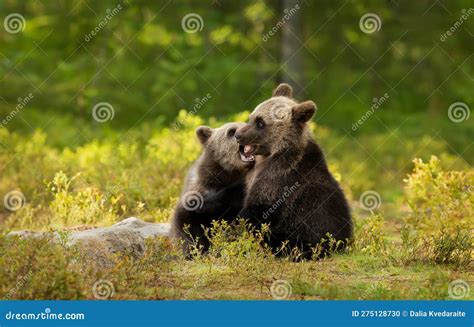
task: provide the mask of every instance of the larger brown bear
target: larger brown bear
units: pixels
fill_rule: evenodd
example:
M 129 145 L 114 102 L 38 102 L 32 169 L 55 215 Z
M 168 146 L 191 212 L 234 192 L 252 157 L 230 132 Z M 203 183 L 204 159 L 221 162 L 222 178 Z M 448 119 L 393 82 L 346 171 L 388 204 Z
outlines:
M 292 88 L 287 84 L 280 84 L 274 91 L 272 97 L 257 106 L 250 116 L 247 124 L 236 131 L 235 137 L 240 145 L 240 150 L 245 160 L 256 160 L 255 168 L 246 177 L 246 195 L 243 208 L 238 216 L 248 219 L 257 226 L 263 223 L 270 223 L 271 234 L 269 242 L 273 249 L 279 248 L 283 242 L 287 241 L 292 250 L 295 246 L 301 250 L 305 258 L 310 258 L 313 247 L 323 243 L 323 256 L 328 248 L 328 243 L 320 242 L 330 233 L 334 239 L 339 241 L 340 249 L 352 236 L 353 226 L 349 207 L 342 190 L 328 169 L 323 152 L 313 139 L 306 123 L 315 115 L 316 105 L 311 100 L 299 103 L 292 98 Z

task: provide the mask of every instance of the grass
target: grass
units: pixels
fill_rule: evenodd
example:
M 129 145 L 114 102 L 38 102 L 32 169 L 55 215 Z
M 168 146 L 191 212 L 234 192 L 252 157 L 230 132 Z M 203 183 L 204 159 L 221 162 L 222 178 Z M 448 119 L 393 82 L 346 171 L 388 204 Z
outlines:
M 472 271 L 456 268 L 452 266 L 421 263 L 404 264 L 401 257 L 385 256 L 352 252 L 317 261 L 295 262 L 269 257 L 253 258 L 243 257 L 227 260 L 216 257 L 204 257 L 191 261 L 172 257 L 173 250 L 166 240 L 151 241 L 145 256 L 139 259 L 128 257 L 117 258 L 117 265 L 111 268 L 98 268 L 92 263 L 83 262 L 74 251 L 43 240 L 27 242 L 2 239 L 2 249 L 7 251 L 8 256 L 2 256 L 2 297 L 17 299 L 94 299 L 93 285 L 103 279 L 112 283 L 114 291 L 111 299 L 272 299 L 271 287 L 276 280 L 286 280 L 291 288 L 286 299 L 449 299 L 448 287 L 451 281 L 459 279 L 472 282 L 474 277 Z M 26 280 L 18 290 L 11 292 L 22 276 L 26 276 Z M 464 299 L 473 299 L 472 295 Z
M 454 280 L 462 280 L 473 286 L 474 277 L 472 266 L 472 228 L 474 221 L 474 173 L 471 166 L 464 158 L 453 155 L 448 144 L 428 136 L 405 136 L 403 144 L 390 132 L 350 137 L 325 127 L 312 125 L 313 134 L 326 151 L 330 167 L 344 189 L 352 205 L 356 224 L 355 241 L 349 250 L 322 260 L 301 262 L 274 257 L 258 244 L 262 234 L 245 232 L 230 240 L 225 237 L 228 226 L 217 226 L 211 254 L 187 261 L 167 239 L 150 240 L 143 258 L 116 255 L 114 267 L 100 268 L 81 254 L 80 249 L 64 247 L 44 239 L 18 239 L 4 236 L 11 230 L 60 230 L 81 229 L 109 225 L 130 216 L 137 216 L 147 221 L 158 222 L 168 221 L 178 197 L 186 170 L 201 151 L 194 135 L 194 128 L 202 123 L 217 126 L 223 123 L 190 115 L 181 129 L 155 128 L 147 123 L 126 135 L 105 129 L 84 132 L 92 137 L 76 145 L 64 146 L 58 136 L 38 130 L 29 135 L 0 129 L 0 194 L 5 195 L 12 191 L 20 192 L 24 197 L 18 210 L 0 209 L 0 298 L 24 299 L 272 299 L 282 294 L 291 299 L 450 299 L 449 287 Z M 371 190 L 380 194 L 380 208 L 364 210 L 359 199 L 362 193 Z M 244 112 L 228 120 L 245 121 Z M 376 149 L 368 159 L 366 149 Z M 466 294 L 465 299 L 473 299 L 473 294 Z M 416 157 L 424 159 L 412 161 Z

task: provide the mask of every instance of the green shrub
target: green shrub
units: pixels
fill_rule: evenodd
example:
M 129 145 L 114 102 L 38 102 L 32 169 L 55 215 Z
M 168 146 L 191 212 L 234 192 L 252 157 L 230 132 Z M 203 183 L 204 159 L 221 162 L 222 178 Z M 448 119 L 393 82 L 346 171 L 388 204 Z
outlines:
M 264 244 L 264 240 L 268 237 L 269 228 L 268 225 L 263 225 L 261 229 L 257 229 L 245 220 L 240 218 L 231 223 L 224 221 L 213 221 L 211 228 L 207 229 L 205 233 L 210 241 L 209 256 L 226 264 L 234 264 L 240 260 L 248 260 L 252 261 L 268 257 L 272 257 L 271 252 Z
M 414 160 L 415 168 L 405 181 L 406 187 L 407 202 L 411 209 L 411 213 L 405 221 L 402 231 L 402 238 L 407 259 L 424 260 L 436 263 L 449 263 L 461 267 L 467 267 L 472 257 L 472 227 L 474 223 L 474 195 L 473 191 L 474 179 L 474 174 L 473 170 L 461 171 L 443 171 L 440 167 L 440 160 L 434 156 L 427 164 L 419 159 Z
M 385 231 L 384 220 L 381 215 L 372 215 L 368 217 L 355 219 L 355 235 L 352 247 L 354 251 L 359 251 L 365 254 L 385 256 L 388 254 L 387 244 Z
M 5 253 L 0 258 L 0 298 L 5 299 L 78 299 L 84 296 L 82 285 L 83 276 L 77 265 L 75 250 L 52 242 L 46 237 L 41 238 L 23 239 L 16 237 L 0 237 L 0 252 Z

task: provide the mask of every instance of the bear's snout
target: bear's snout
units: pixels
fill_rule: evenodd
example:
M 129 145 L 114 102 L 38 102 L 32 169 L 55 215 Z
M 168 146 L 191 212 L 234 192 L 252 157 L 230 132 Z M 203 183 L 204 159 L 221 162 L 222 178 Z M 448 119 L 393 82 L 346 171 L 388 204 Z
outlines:
M 235 132 L 234 136 L 236 140 L 240 143 L 239 141 L 245 141 L 246 135 L 249 130 L 250 127 L 249 124 L 246 125 L 240 128 Z

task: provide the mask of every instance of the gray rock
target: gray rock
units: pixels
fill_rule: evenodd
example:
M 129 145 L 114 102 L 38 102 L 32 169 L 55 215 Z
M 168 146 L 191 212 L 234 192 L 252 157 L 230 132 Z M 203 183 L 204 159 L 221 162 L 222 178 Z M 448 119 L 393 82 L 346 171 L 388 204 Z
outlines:
M 67 242 L 66 246 L 78 246 L 80 253 L 86 257 L 94 260 L 98 264 L 102 266 L 108 266 L 113 263 L 113 255 L 119 253 L 125 253 L 139 258 L 145 251 L 145 241 L 147 238 L 160 237 L 168 237 L 170 229 L 170 225 L 166 223 L 148 223 L 134 217 L 130 217 L 109 227 L 104 227 L 85 230 L 68 232 Z M 44 232 L 16 231 L 8 234 L 8 236 L 18 236 L 22 238 L 39 237 L 51 237 L 51 241 L 60 242 L 61 238 L 58 232 Z

